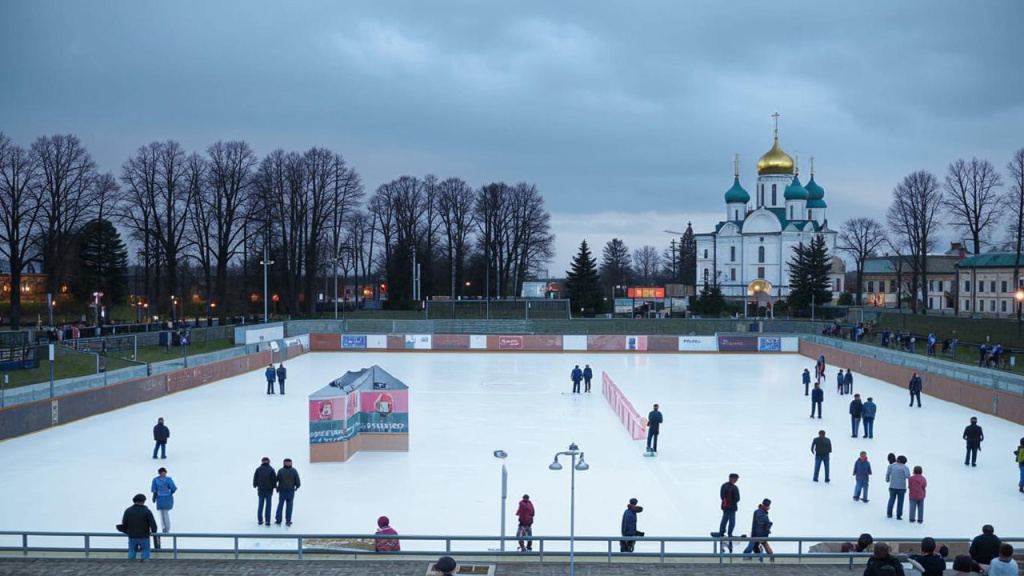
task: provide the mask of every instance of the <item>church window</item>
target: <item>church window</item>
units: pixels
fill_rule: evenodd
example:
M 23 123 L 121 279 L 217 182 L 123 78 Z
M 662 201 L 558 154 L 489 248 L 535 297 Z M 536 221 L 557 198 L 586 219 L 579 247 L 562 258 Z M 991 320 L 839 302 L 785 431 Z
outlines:
M 777 186 L 776 184 L 772 184 L 772 205 L 775 205 L 777 202 Z
M 730 279 L 733 281 L 737 280 L 736 279 L 736 270 L 735 268 L 731 268 L 730 271 Z
M 996 293 L 996 283 L 993 279 L 993 281 L 990 281 L 990 292 L 995 293 Z
M 731 246 L 733 247 L 730 247 L 730 261 L 733 262 L 735 261 L 736 250 L 735 246 Z
M 708 250 L 706 249 L 704 249 L 703 256 L 704 259 L 707 259 L 708 257 Z
M 760 263 L 764 263 L 765 261 L 765 249 L 763 246 L 759 246 L 761 247 L 758 247 L 758 262 Z
M 990 300 L 990 312 L 994 312 L 995 310 L 995 300 Z
M 964 283 L 964 292 L 966 293 L 970 293 L 971 291 L 971 284 L 969 280 L 965 280 Z
M 765 276 L 765 268 L 763 267 L 758 267 L 757 272 L 758 270 L 758 277 L 763 279 Z
M 790 207 L 789 214 L 789 218 L 790 220 L 794 219 L 793 217 L 794 209 L 791 205 Z
M 837 278 L 835 281 L 835 285 L 834 290 L 836 292 L 840 292 L 842 291 L 841 286 L 841 280 Z
M 707 283 L 709 278 L 709 270 L 706 268 L 703 269 L 703 274 L 704 282 Z
M 1004 281 L 1001 281 L 1001 291 L 1004 293 L 1006 293 L 1008 284 L 1006 280 L 1002 280 Z
M 810 220 L 812 219 L 812 214 L 811 210 L 808 210 L 808 212 L 807 219 Z

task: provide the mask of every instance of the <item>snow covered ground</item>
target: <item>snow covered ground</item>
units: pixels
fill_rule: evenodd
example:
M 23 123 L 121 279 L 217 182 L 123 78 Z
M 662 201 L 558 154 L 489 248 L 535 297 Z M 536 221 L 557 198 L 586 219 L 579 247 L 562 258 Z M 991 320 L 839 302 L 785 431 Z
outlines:
M 649 535 L 706 536 L 720 521 L 718 486 L 736 471 L 742 496 L 736 534 L 749 532 L 751 513 L 763 498 L 772 498 L 773 536 L 847 536 L 870 532 L 881 537 L 972 537 L 988 522 L 1003 536 L 1020 536 L 1023 495 L 1017 491 L 1018 470 L 1012 455 L 1024 427 L 979 414 L 986 437 L 977 468 L 964 467 L 962 433 L 972 411 L 925 396 L 923 409 L 909 408 L 905 389 L 855 374 L 854 390 L 879 404 L 874 439 L 851 438 L 847 397 L 835 393 L 835 366 L 829 366 L 823 420 L 811 419 L 799 374 L 813 362 L 798 355 L 435 353 L 311 353 L 288 363 L 288 395 L 266 395 L 262 370 L 0 444 L 0 530 L 111 531 L 136 492 L 147 493 L 158 466 L 166 466 L 179 488 L 171 518 L 176 532 L 373 533 L 377 516 L 387 514 L 400 534 L 498 535 L 499 531 L 501 462 L 491 455 L 496 448 L 508 451 L 507 533 L 514 535 L 516 503 L 527 492 L 537 508 L 535 535 L 569 535 L 569 464 L 559 473 L 547 469 L 554 455 L 575 441 L 584 452 L 591 469 L 576 474 L 576 535 L 616 535 L 627 500 L 635 496 L 645 508 L 638 527 Z M 410 386 L 410 451 L 406 453 L 358 453 L 346 463 L 309 464 L 307 396 L 344 372 L 377 364 Z M 302 476 L 292 528 L 257 526 L 252 474 L 263 455 L 277 468 L 289 456 Z M 906 454 L 910 466 L 921 465 L 929 482 L 923 525 L 886 518 L 885 454 Z M 600 393 L 600 371 L 606 370 L 644 416 L 656 401 L 664 414 L 658 458 L 643 458 L 643 441 L 632 442 Z M 824 428 L 834 445 L 831 483 L 812 483 L 811 440 Z M 860 450 L 867 450 L 874 469 L 868 504 L 853 501 L 852 465 Z M 595 367 L 594 393 L 572 396 L 569 372 L 576 363 Z M 163 416 L 171 431 L 167 460 L 152 460 L 152 426 Z

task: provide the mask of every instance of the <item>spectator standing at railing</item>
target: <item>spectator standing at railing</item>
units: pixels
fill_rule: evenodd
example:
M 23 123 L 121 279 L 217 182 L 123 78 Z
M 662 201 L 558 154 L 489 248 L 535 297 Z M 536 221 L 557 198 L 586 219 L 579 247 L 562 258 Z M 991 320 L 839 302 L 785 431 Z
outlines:
M 580 393 L 580 387 L 583 376 L 582 371 L 577 364 L 571 372 L 570 377 L 573 384 L 572 393 L 576 394 Z
M 158 423 L 154 426 L 153 433 L 155 443 L 152 458 L 156 460 L 158 451 L 161 453 L 160 458 L 166 459 L 166 445 L 170 435 L 169 429 L 164 423 L 164 418 L 160 417 L 158 419 Z
M 924 537 L 921 542 L 921 550 L 922 554 L 912 554 L 908 555 L 908 559 L 916 563 L 915 568 L 922 572 L 922 576 L 942 576 L 946 566 L 945 556 L 940 553 L 943 549 L 948 556 L 948 549 L 944 545 L 938 554 L 936 553 L 937 545 L 935 540 L 930 537 Z
M 929 333 L 927 337 L 927 343 L 926 352 L 927 356 L 935 356 L 936 337 L 934 333 Z
M 739 478 L 738 473 L 731 473 L 727 482 L 722 484 L 720 492 L 722 515 L 719 531 L 711 534 L 714 537 L 733 536 L 740 497 L 740 492 L 736 484 Z M 732 542 L 730 541 L 723 544 L 732 553 Z
M 987 355 L 988 351 L 988 347 L 986 343 L 982 343 L 979 347 L 979 356 L 978 367 L 983 366 L 986 360 Z
M 621 535 L 625 537 L 643 537 L 645 534 L 637 529 L 637 515 L 644 510 L 638 503 L 637 498 L 631 498 L 627 507 L 623 514 L 621 525 Z M 620 540 L 620 552 L 634 552 L 635 540 Z
M 921 401 L 920 396 L 922 389 L 922 380 L 918 373 L 914 372 L 909 382 L 908 387 L 910 395 L 910 402 L 909 406 L 913 406 L 916 397 L 918 407 L 921 407 Z
M 150 534 L 157 533 L 157 526 L 154 516 L 145 504 L 147 497 L 143 494 L 136 494 L 133 498 L 133 505 L 126 509 L 123 514 L 121 523 L 116 526 L 117 530 L 127 535 L 129 548 L 127 558 L 133 561 L 136 557 L 137 552 L 141 552 L 141 560 L 146 561 L 150 559 Z
M 586 364 L 583 370 L 583 375 L 585 387 L 585 392 L 590 394 L 591 390 L 591 383 L 593 376 L 593 371 L 589 364 Z
M 891 549 L 889 545 L 883 542 L 874 543 L 873 555 L 868 560 L 867 565 L 864 571 L 864 576 L 885 576 L 888 574 L 895 576 L 906 576 L 901 563 L 897 558 L 891 555 Z
M 400 551 L 400 542 L 398 538 L 390 539 L 375 539 L 375 552 L 396 552 Z M 380 516 L 377 522 L 378 527 L 376 534 L 397 536 L 397 531 L 390 526 L 390 519 L 386 516 Z
M 534 506 L 528 494 L 524 494 L 521 501 L 519 502 L 516 514 L 518 518 L 518 525 L 517 534 L 519 551 L 532 551 L 532 525 L 534 520 L 535 512 Z

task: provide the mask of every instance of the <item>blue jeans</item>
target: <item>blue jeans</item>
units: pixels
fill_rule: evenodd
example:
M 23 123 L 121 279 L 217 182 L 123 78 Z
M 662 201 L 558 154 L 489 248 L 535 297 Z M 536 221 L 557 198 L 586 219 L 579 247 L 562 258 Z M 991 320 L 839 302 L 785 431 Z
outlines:
M 966 450 L 965 459 L 965 465 L 969 463 L 973 465 L 976 464 L 978 448 L 968 446 Z
M 909 521 L 914 522 L 916 517 L 917 521 L 923 522 L 924 510 L 924 499 L 909 499 Z
M 873 438 L 873 428 L 874 416 L 869 418 L 863 418 L 864 428 L 864 437 L 869 438 Z
M 861 418 L 855 416 L 851 416 L 851 428 L 853 437 L 857 437 L 859 433 Z
M 723 535 L 732 536 L 736 522 L 736 511 L 727 510 L 723 510 L 719 531 Z
M 822 401 L 812 401 L 810 417 L 814 417 L 815 413 L 816 409 L 819 420 L 821 417 L 821 413 Z
M 258 521 L 268 524 L 270 524 L 273 490 L 258 490 L 259 502 L 257 516 Z
M 276 512 L 275 519 L 276 523 L 281 523 L 282 519 L 282 508 L 284 508 L 285 514 L 285 521 L 290 524 L 291 522 L 295 489 L 280 489 L 278 496 L 279 500 Z
M 128 559 L 132 560 L 136 559 L 136 549 L 137 547 L 141 548 L 141 557 L 144 561 L 150 559 L 150 541 L 149 537 L 138 539 L 129 538 L 128 543 L 129 544 Z
M 829 462 L 829 455 L 815 455 L 814 481 L 817 481 L 819 476 L 819 470 L 822 463 L 824 463 L 825 473 L 825 480 L 826 482 L 830 481 Z
M 657 452 L 657 446 L 658 432 L 649 429 L 647 440 L 647 447 L 653 452 Z
M 1020 487 L 1024 488 L 1024 465 L 1020 465 L 1019 468 L 1020 473 L 1019 486 Z
M 868 492 L 869 482 L 866 480 L 857 480 L 855 486 L 853 497 L 855 499 L 861 499 L 867 502 L 868 498 Z
M 896 515 L 898 519 L 902 518 L 905 494 L 907 490 L 903 489 L 889 488 L 889 497 L 887 505 L 887 516 L 892 518 L 893 512 L 893 507 L 894 503 L 897 503 L 896 510 Z
M 156 441 L 153 452 L 152 458 L 157 458 L 158 450 L 160 453 L 162 458 L 166 458 L 166 442 Z

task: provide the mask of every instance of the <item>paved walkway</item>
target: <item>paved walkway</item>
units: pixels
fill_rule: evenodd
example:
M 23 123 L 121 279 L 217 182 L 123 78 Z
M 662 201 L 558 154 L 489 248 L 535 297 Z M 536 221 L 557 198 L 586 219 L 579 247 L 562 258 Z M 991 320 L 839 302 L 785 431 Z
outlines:
M 7 576 L 62 576 L 91 575 L 117 576 L 144 573 L 148 576 L 359 576 L 373 575 L 388 576 L 425 576 L 429 563 L 421 561 L 338 561 L 228 560 L 154 560 L 145 564 L 113 559 L 30 559 L 0 559 L 0 574 Z M 785 563 L 781 561 L 776 563 L 738 562 L 729 564 L 683 563 L 614 563 L 577 564 L 575 571 L 579 576 L 632 576 L 639 574 L 654 576 L 779 576 L 799 575 L 814 576 L 849 576 L 861 573 L 862 564 L 855 564 L 853 572 L 845 565 Z M 502 563 L 495 566 L 494 576 L 565 576 L 569 574 L 568 563 Z

